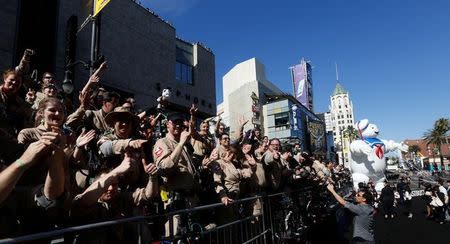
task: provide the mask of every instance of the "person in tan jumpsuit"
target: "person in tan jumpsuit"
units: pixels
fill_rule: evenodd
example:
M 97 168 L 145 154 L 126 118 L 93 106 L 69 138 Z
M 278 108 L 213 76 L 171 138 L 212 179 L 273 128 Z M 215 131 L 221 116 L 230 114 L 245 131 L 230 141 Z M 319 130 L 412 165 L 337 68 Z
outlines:
M 164 138 L 157 140 L 153 148 L 153 158 L 163 179 L 163 184 L 161 193 L 164 203 L 165 210 L 169 212 L 174 210 L 193 207 L 197 204 L 197 197 L 195 193 L 198 186 L 198 182 L 196 178 L 196 170 L 191 156 L 187 150 L 186 145 L 188 142 L 193 130 L 191 125 L 188 131 L 184 130 L 183 118 L 180 114 L 176 113 L 168 116 L 166 124 L 168 132 Z M 173 215 L 171 220 L 167 221 L 165 226 L 166 236 L 170 236 L 180 234 L 182 225 L 182 219 L 180 215 Z

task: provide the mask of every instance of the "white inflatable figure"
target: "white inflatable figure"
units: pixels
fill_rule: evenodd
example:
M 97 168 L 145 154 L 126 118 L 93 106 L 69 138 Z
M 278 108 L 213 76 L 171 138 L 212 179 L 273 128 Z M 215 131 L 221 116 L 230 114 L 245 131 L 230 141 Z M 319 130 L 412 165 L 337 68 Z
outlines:
M 408 149 L 407 145 L 401 143 L 397 143 L 391 140 L 381 140 L 377 138 L 379 131 L 378 127 L 374 124 L 370 124 L 367 119 L 363 119 L 355 124 L 355 128 L 359 131 L 360 139 L 353 141 L 350 145 L 350 167 L 352 174 L 354 188 L 358 190 L 358 184 L 361 182 L 367 183 L 371 179 L 375 184 L 375 188 L 377 192 L 380 192 L 384 186 L 385 175 L 384 174 L 386 167 L 386 162 L 385 153 L 399 149 L 406 152 Z
M 169 99 L 171 94 L 170 89 L 166 88 L 167 89 L 163 89 L 161 96 L 157 98 L 158 106 L 157 104 L 157 109 L 159 110 L 163 108 L 167 103 Z

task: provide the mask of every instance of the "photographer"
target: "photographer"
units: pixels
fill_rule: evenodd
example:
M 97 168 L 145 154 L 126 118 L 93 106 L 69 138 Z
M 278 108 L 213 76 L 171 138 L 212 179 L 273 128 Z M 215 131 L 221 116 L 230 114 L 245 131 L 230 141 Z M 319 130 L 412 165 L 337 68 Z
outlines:
M 351 203 L 346 201 L 334 190 L 334 186 L 328 183 L 327 188 L 337 201 L 346 208 L 355 214 L 354 220 L 353 235 L 353 239 L 354 243 L 375 243 L 374 234 L 374 210 L 371 205 L 373 198 L 370 192 L 366 190 L 359 190 L 355 196 L 355 200 L 356 204 Z

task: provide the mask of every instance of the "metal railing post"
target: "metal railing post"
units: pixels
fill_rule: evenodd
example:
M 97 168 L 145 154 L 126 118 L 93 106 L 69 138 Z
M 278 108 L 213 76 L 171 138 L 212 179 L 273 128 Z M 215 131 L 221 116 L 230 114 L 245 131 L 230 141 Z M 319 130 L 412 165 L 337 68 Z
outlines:
M 274 235 L 275 233 L 273 227 L 272 212 L 270 200 L 270 196 L 267 196 L 268 205 L 269 217 L 270 225 L 271 235 L 272 243 L 276 243 L 274 241 Z
M 261 216 L 262 221 L 263 231 L 266 231 L 267 227 L 266 229 L 265 216 L 266 218 L 264 209 L 265 205 L 262 197 L 259 199 L 258 200 L 260 201 L 261 207 L 261 212 L 262 218 Z M 263 236 L 264 244 L 266 244 L 267 240 L 266 239 L 266 235 Z

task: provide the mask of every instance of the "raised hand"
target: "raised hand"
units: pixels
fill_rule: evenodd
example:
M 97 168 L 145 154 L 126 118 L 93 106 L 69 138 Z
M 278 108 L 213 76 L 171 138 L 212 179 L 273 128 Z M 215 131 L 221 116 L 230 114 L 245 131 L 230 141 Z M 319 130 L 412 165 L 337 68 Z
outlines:
M 99 78 L 102 74 L 104 70 L 106 70 L 108 66 L 107 67 L 107 63 L 105 60 L 93 74 L 91 77 L 95 77 L 94 76 Z
M 27 93 L 26 96 L 26 101 L 30 102 L 34 102 L 36 98 L 36 92 L 30 88 L 29 88 Z
M 256 161 L 252 155 L 245 154 L 245 156 L 250 166 L 256 166 Z
M 239 121 L 239 126 L 241 126 L 241 127 L 245 125 L 247 123 L 248 123 L 249 120 L 244 118 L 244 116 L 242 116 L 240 117 L 238 123 Z
M 186 142 L 190 137 L 192 135 L 192 131 L 193 131 L 191 126 L 189 126 L 188 131 L 184 130 L 181 132 L 180 137 L 180 142 L 183 146 L 185 144 L 183 143 L 187 143 Z
M 198 107 L 194 104 L 192 104 L 190 109 L 189 112 L 190 110 L 190 115 L 194 116 L 197 112 L 198 111 Z
M 26 61 L 30 61 L 31 55 L 32 57 L 35 53 L 36 52 L 32 49 L 25 49 L 23 56 L 23 60 Z
M 216 147 L 211 153 L 210 157 L 208 158 L 212 161 L 214 161 L 218 159 L 219 157 L 218 150 Z
M 88 82 L 93 83 L 98 83 L 100 79 L 100 77 L 94 74 L 89 78 Z
M 114 169 L 112 172 L 119 175 L 123 175 L 125 173 L 129 170 L 130 170 L 133 160 L 129 154 L 127 153 L 125 153 L 124 159 L 122 161 L 120 165 L 115 168 Z
M 32 49 L 25 49 L 24 54 L 26 56 L 31 56 L 35 54 L 35 51 Z
M 20 158 L 20 159 L 24 164 L 24 165 L 28 167 L 35 163 L 37 159 L 50 152 L 52 147 L 52 143 L 51 142 L 44 139 L 41 139 L 41 140 L 31 143 L 25 151 Z
M 147 164 L 145 159 L 143 157 L 142 162 L 145 166 L 144 165 L 144 170 L 147 174 L 152 175 L 156 175 L 158 171 L 158 169 L 155 163 L 149 163 Z
M 212 159 L 211 161 L 208 157 L 204 157 L 202 161 L 202 164 L 203 168 L 207 168 L 212 161 Z
M 81 107 L 87 108 L 89 107 L 90 97 L 90 92 L 86 91 L 87 92 L 80 92 L 79 96 L 80 106 Z
M 61 128 L 60 128 L 56 126 L 51 126 L 51 128 L 52 132 L 57 133 L 57 140 L 55 144 L 63 149 L 65 147 L 67 139 L 65 135 L 63 134 L 62 133 Z
M 87 132 L 83 129 L 82 133 L 80 135 L 76 140 L 76 146 L 79 148 L 83 147 L 86 145 L 95 138 L 96 134 L 95 130 L 91 130 Z

